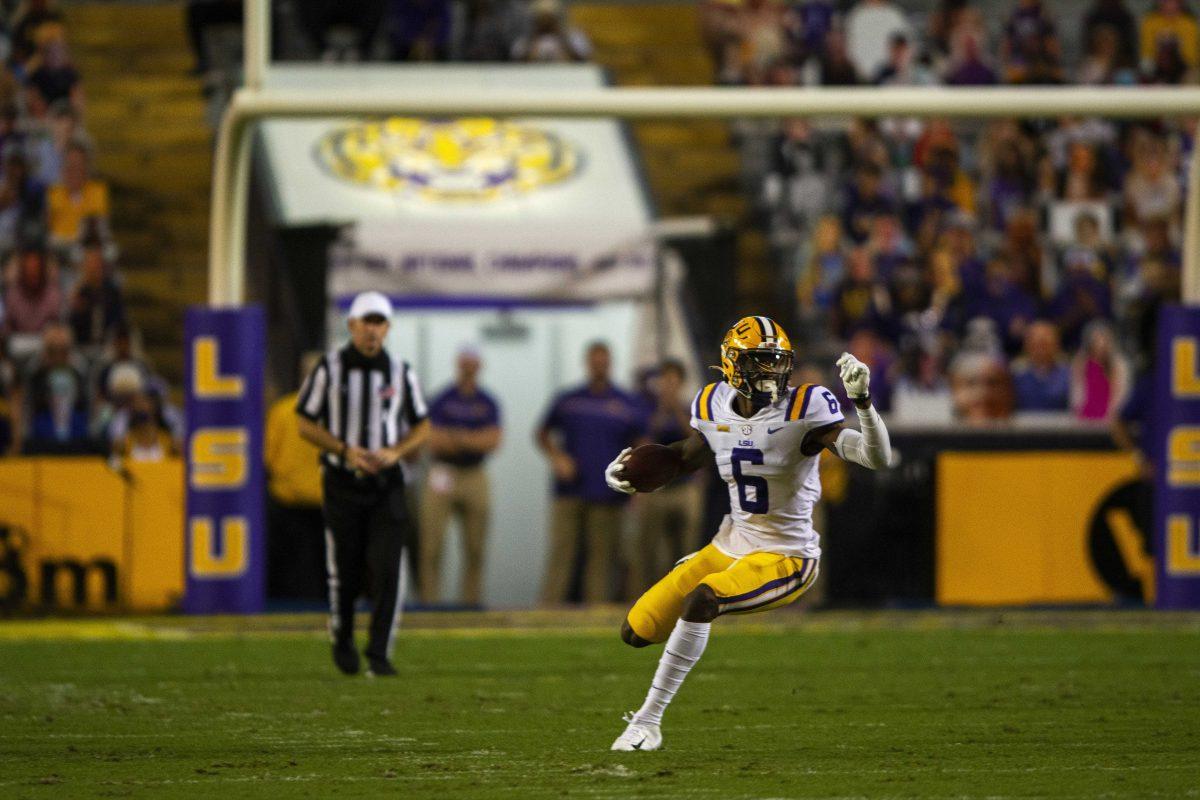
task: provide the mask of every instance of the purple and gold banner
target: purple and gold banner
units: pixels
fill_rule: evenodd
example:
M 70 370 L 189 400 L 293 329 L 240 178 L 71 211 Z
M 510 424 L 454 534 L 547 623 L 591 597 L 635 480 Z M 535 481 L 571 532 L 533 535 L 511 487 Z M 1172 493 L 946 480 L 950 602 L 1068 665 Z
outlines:
M 1164 308 L 1159 322 L 1157 372 L 1155 379 L 1155 411 L 1149 450 L 1155 460 L 1156 482 L 1154 526 L 1157 607 L 1171 609 L 1200 609 L 1200 308 L 1176 307 Z
M 262 457 L 265 326 L 262 308 L 256 306 L 227 309 L 189 308 L 185 320 L 186 420 L 186 505 L 184 558 L 186 585 L 183 609 L 189 613 L 253 613 L 263 610 L 265 599 L 265 525 Z

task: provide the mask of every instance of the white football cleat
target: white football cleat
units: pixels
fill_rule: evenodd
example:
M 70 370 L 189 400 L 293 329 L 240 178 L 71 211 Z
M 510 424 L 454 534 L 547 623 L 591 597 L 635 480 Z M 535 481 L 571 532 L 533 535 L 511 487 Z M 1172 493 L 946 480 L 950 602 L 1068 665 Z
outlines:
M 662 735 L 659 725 L 636 722 L 632 713 L 628 713 L 622 717 L 628 724 L 624 732 L 616 739 L 611 747 L 612 751 L 628 752 L 633 751 L 649 751 L 658 750 L 662 744 Z

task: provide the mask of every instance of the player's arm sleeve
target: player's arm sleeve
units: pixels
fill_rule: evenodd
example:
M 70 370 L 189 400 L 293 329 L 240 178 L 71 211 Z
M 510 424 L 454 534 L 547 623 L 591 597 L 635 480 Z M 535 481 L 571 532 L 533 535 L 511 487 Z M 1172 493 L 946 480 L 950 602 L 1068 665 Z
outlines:
M 855 407 L 860 421 L 860 432 L 846 428 L 840 432 L 835 442 L 835 451 L 844 460 L 859 464 L 870 469 L 881 469 L 889 466 L 891 459 L 890 439 L 886 427 L 874 406 L 870 405 L 866 409 Z
M 409 426 L 415 426 L 426 419 L 429 415 L 427 406 L 415 372 L 406 362 L 403 366 L 404 374 L 403 378 L 405 386 L 405 400 L 403 408 L 403 414 Z
M 325 414 L 329 371 L 325 358 L 322 359 L 305 380 L 298 394 L 296 413 L 314 422 L 320 423 L 323 419 Z
M 703 432 L 701 428 L 701 422 L 705 419 L 701 412 L 702 404 L 706 402 L 708 398 L 709 386 L 704 386 L 696 394 L 690 406 L 690 426 L 695 430 Z

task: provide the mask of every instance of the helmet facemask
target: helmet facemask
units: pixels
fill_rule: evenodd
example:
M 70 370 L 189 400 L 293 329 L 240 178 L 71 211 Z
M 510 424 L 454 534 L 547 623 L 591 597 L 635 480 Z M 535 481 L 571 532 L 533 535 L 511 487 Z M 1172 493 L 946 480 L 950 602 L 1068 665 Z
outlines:
M 755 403 L 772 404 L 777 401 L 786 389 L 792 371 L 793 355 L 790 351 L 764 348 L 740 351 L 735 359 L 736 369 L 741 378 L 740 384 L 735 387 L 738 392 Z

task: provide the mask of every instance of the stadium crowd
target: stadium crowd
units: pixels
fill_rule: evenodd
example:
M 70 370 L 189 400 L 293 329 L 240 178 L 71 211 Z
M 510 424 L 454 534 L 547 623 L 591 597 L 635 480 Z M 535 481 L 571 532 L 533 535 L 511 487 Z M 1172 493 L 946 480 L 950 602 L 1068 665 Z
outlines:
M 808 353 L 832 355 L 845 346 L 873 367 L 872 390 L 881 409 L 902 420 L 984 422 L 1020 414 L 1051 413 L 1094 421 L 1117 419 L 1150 367 L 1157 308 L 1178 296 L 1185 175 L 1196 123 L 1099 119 L 956 121 L 891 118 L 877 121 L 745 123 L 736 128 L 745 188 L 755 199 L 755 216 L 781 272 L 795 288 L 799 338 Z M 1197 80 L 1198 21 L 1181 0 L 1160 0 L 1139 19 L 1122 0 L 1102 0 L 1065 9 L 1037 0 L 992 4 L 945 0 L 916 15 L 887 0 L 781 2 L 710 0 L 702 5 L 704 33 L 722 83 L 730 85 L 796 85 L 967 86 L 1004 84 L 1161 85 Z M 1076 25 L 1083 47 L 1072 57 L 1059 32 Z
M 182 429 L 180 414 L 167 402 L 167 388 L 140 354 L 139 335 L 126 318 L 121 279 L 114 263 L 119 252 L 109 229 L 109 186 L 93 174 L 94 144 L 86 129 L 84 81 L 72 62 L 65 18 L 50 0 L 27 0 L 14 8 L 11 3 L 0 3 L 0 258 L 0 453 L 53 454 L 97 453 L 153 461 L 177 451 Z

